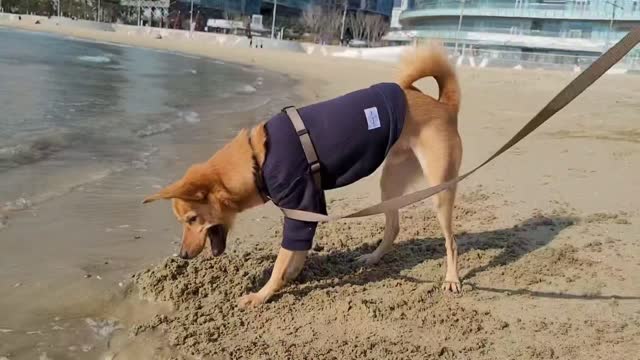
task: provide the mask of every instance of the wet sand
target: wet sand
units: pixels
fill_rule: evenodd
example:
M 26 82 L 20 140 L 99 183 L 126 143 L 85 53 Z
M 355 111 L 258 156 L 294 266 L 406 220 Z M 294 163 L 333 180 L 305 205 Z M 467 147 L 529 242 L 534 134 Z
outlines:
M 175 248 L 168 240 L 180 233 L 166 202 L 147 206 L 148 216 L 126 224 L 148 230 L 143 236 L 159 239 L 155 251 L 145 247 L 130 250 L 130 259 L 118 264 L 104 264 L 103 253 L 117 251 L 117 243 L 94 249 L 95 258 L 84 259 L 92 273 L 138 272 L 131 281 L 114 278 L 102 284 L 114 294 L 98 303 L 65 296 L 65 292 L 42 292 L 26 285 L 15 287 L 7 278 L 1 283 L 5 304 L 28 303 L 38 309 L 57 306 L 61 317 L 85 322 L 87 328 L 110 328 L 109 318 L 125 328 L 106 333 L 109 340 L 100 350 L 112 358 L 318 358 L 567 359 L 634 359 L 640 350 L 640 219 L 638 199 L 640 150 L 637 119 L 640 108 L 640 82 L 632 75 L 608 75 L 525 141 L 461 185 L 455 225 L 461 251 L 460 261 L 465 293 L 457 298 L 438 291 L 442 275 L 444 244 L 428 201 L 402 212 L 402 230 L 395 249 L 377 267 L 363 267 L 353 262 L 356 257 L 373 249 L 382 236 L 383 221 L 380 217 L 322 225 L 317 234 L 318 245 L 299 280 L 263 307 L 245 312 L 236 307 L 237 297 L 260 286 L 270 270 L 279 243 L 280 215 L 271 205 L 243 214 L 231 235 L 226 257 L 185 262 L 174 258 L 161 259 Z M 462 68 L 459 73 L 463 93 L 460 126 L 464 147 L 463 169 L 471 168 L 498 147 L 574 76 L 567 73 L 486 69 L 482 71 Z M 304 97 L 300 105 L 332 97 L 380 81 L 393 80 L 393 68 L 388 64 L 319 57 L 257 49 L 234 49 L 108 33 L 42 27 L 38 30 L 64 32 L 77 37 L 179 51 L 255 66 L 287 74 L 300 81 L 294 91 Z M 329 193 L 329 212 L 342 212 L 378 201 L 377 174 L 355 185 Z M 43 237 L 36 255 L 75 251 L 56 248 L 54 239 L 45 240 L 48 226 L 65 227 L 66 204 L 56 204 L 49 218 L 25 219 L 34 229 L 27 235 Z M 98 210 L 107 219 L 116 217 L 153 189 L 151 181 L 105 202 Z M 0 333 L 0 357 L 21 358 L 21 349 L 6 344 L 35 336 L 49 336 L 53 326 Z M 157 310 L 135 304 L 140 291 L 144 298 L 162 301 L 167 306 Z M 6 305 L 0 318 L 19 323 L 21 315 Z M 64 353 L 47 353 L 52 358 L 82 358 L 82 348 Z M 123 227 L 112 234 L 123 239 L 136 235 Z M 97 224 L 86 223 L 78 230 L 92 235 Z M 433 93 L 434 83 L 425 79 L 417 85 Z M 80 272 L 71 285 L 84 289 Z M 84 320 L 90 312 L 98 326 Z M 76 202 L 88 195 L 78 192 Z M 46 343 L 37 352 L 47 352 Z

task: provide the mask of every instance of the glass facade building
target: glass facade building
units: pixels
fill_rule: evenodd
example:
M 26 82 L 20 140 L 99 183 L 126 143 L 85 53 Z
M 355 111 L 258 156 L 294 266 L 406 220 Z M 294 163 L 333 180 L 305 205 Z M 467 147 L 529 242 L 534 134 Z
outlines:
M 640 0 L 398 0 L 394 5 L 399 11 L 398 22 L 402 30 L 394 33 L 397 39 L 406 38 L 437 38 L 449 43 L 456 42 L 484 47 L 499 47 L 542 50 L 548 49 L 582 53 L 596 53 L 601 51 L 624 35 L 630 29 L 635 26 L 640 26 Z
M 230 12 L 248 15 L 259 14 L 273 9 L 274 0 L 193 0 L 194 6 L 209 12 Z M 360 10 L 390 16 L 392 11 L 394 0 L 347 0 L 350 11 Z M 308 6 L 317 5 L 332 5 L 336 7 L 342 7 L 343 0 L 277 0 L 278 7 L 287 12 L 299 13 Z M 190 5 L 192 0 L 177 0 L 174 5 L 186 10 Z

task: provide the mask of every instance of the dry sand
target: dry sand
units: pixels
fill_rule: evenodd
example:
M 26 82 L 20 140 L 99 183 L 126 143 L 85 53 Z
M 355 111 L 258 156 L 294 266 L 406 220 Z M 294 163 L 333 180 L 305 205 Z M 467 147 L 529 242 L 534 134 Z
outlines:
M 452 297 L 438 290 L 443 273 L 444 244 L 429 203 L 415 205 L 402 212 L 402 229 L 395 250 L 374 267 L 364 267 L 353 262 L 359 255 L 373 250 L 382 235 L 383 220 L 379 217 L 321 225 L 316 236 L 317 244 L 300 279 L 262 307 L 244 312 L 235 306 L 238 296 L 257 289 L 269 274 L 279 242 L 281 218 L 271 205 L 243 214 L 230 238 L 229 253 L 220 259 L 202 258 L 189 263 L 172 257 L 134 276 L 128 294 L 171 304 L 172 310 L 143 320 L 121 319 L 130 326 L 127 336 L 112 339 L 107 356 L 118 359 L 160 358 L 341 359 L 367 358 L 422 359 L 637 359 L 640 349 L 640 219 L 638 197 L 640 193 L 640 138 L 637 120 L 640 113 L 640 82 L 636 76 L 613 75 L 603 78 L 553 120 L 479 174 L 461 184 L 455 224 L 461 251 L 460 262 L 465 294 Z M 460 124 L 465 151 L 463 169 L 472 167 L 503 143 L 574 75 L 557 72 L 460 69 L 463 94 Z M 90 39 L 181 51 L 260 67 L 289 74 L 300 81 L 298 91 L 308 103 L 334 96 L 380 81 L 393 80 L 391 65 L 248 49 L 233 49 L 115 34 L 28 25 L 39 30 L 55 31 Z M 377 174 L 354 186 L 329 193 L 331 212 L 340 212 L 374 203 L 378 197 Z M 422 81 L 419 86 L 433 92 L 433 82 Z

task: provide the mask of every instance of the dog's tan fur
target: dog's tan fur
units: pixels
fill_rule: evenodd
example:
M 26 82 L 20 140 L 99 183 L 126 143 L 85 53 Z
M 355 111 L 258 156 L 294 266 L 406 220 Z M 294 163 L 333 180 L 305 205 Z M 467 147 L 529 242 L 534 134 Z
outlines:
M 442 49 L 434 46 L 427 48 L 412 49 L 401 61 L 398 83 L 405 91 L 408 108 L 402 133 L 385 160 L 380 183 L 382 200 L 402 195 L 421 173 L 431 186 L 457 177 L 462 157 L 462 147 L 457 128 L 457 118 L 460 102 L 460 91 L 455 73 Z M 172 199 L 173 210 L 177 218 L 183 225 L 183 237 L 180 256 L 189 259 L 198 255 L 203 249 L 208 236 L 206 230 L 215 225 L 222 225 L 229 230 L 237 213 L 263 203 L 254 181 L 253 155 L 261 166 L 266 156 L 265 145 L 267 138 L 263 122 L 249 131 L 244 129 L 231 141 L 204 163 L 193 165 L 180 180 L 145 199 L 145 202 L 161 199 Z M 238 303 L 244 307 L 258 305 L 265 302 L 289 281 L 297 276 L 303 267 L 307 251 L 291 251 L 280 248 L 270 279 L 259 291 L 242 297 Z M 456 241 L 452 230 L 452 216 L 455 193 L 455 187 L 436 195 L 434 202 L 437 216 L 445 238 L 447 264 L 443 289 L 454 292 L 461 290 L 458 272 Z M 372 266 L 389 252 L 399 231 L 399 215 L 397 210 L 385 213 L 386 221 L 383 239 L 375 251 L 359 259 Z M 414 82 L 428 76 L 435 77 L 441 91 L 437 100 L 423 93 L 413 86 Z

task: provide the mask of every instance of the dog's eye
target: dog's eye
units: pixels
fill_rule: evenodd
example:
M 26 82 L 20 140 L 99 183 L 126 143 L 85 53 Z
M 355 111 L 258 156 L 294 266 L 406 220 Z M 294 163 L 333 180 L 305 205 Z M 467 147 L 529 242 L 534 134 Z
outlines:
M 187 223 L 189 224 L 193 224 L 197 219 L 197 215 L 192 215 L 187 218 Z

